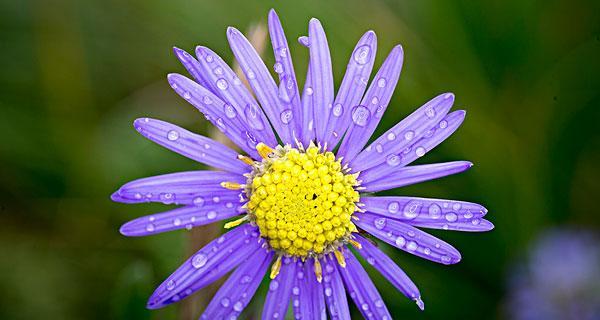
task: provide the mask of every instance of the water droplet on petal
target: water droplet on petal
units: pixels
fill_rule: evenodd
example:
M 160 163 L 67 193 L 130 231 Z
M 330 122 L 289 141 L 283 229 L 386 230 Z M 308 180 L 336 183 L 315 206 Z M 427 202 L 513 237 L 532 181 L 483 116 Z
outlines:
M 384 78 L 380 78 L 377 82 L 378 87 L 382 88 L 385 87 L 386 83 L 386 79 Z
M 223 298 L 221 301 L 221 305 L 226 308 L 230 305 L 230 300 L 227 298 Z
M 355 107 L 352 113 L 352 119 L 355 125 L 363 127 L 364 126 L 368 123 L 370 116 L 370 111 L 364 106 L 360 105 Z
M 434 203 L 429 206 L 428 212 L 432 219 L 438 219 L 441 215 L 441 207 L 438 205 Z
M 179 134 L 178 132 L 174 130 L 169 130 L 167 134 L 167 139 L 171 141 L 174 141 L 178 139 L 179 138 Z
M 383 307 L 384 305 L 383 301 L 379 299 L 375 301 L 375 306 L 379 308 Z
M 366 64 L 369 60 L 371 54 L 371 50 L 369 46 L 368 45 L 364 45 L 357 48 L 354 53 L 353 56 L 354 61 L 359 64 L 362 65 Z
M 192 266 L 197 269 L 202 267 L 206 264 L 208 259 L 207 256 L 201 253 L 199 253 L 192 258 Z
M 256 77 L 254 72 L 252 70 L 248 69 L 246 73 L 246 74 L 249 80 L 250 79 L 255 79 L 255 77 Z
M 208 105 L 212 104 L 213 101 L 211 97 L 207 95 L 208 96 L 204 96 L 203 101 L 204 104 Z
M 460 203 L 456 203 L 452 205 L 452 209 L 456 211 L 458 211 L 461 207 Z
M 313 94 L 313 89 L 311 87 L 307 87 L 305 90 L 306 94 L 307 95 L 309 96 Z
M 417 217 L 420 211 L 421 206 L 422 208 L 422 203 L 417 201 L 411 201 L 405 205 L 403 212 L 404 217 L 408 219 L 413 219 Z
M 374 225 L 377 229 L 382 230 L 385 226 L 386 223 L 386 219 L 384 218 L 379 218 L 374 220 Z
M 233 308 L 235 311 L 240 312 L 243 310 L 243 305 L 241 301 L 237 301 L 239 302 L 236 302 Z
M 443 120 L 439 123 L 439 127 L 442 129 L 446 128 L 448 124 L 449 123 L 445 120 Z
M 426 109 L 425 113 L 428 118 L 433 118 L 435 115 L 435 111 L 434 109 L 430 107 L 431 108 Z
M 363 310 L 365 311 L 369 309 L 369 307 L 367 303 L 363 303 L 361 306 L 362 310 Z
M 169 291 L 174 289 L 175 287 L 175 281 L 173 280 L 169 280 L 166 285 L 166 289 L 169 290 Z
M 274 280 L 272 280 L 269 285 L 269 289 L 270 291 L 274 291 L 278 289 L 279 285 L 278 281 Z
M 203 206 L 204 202 L 204 199 L 203 198 L 199 196 L 199 197 L 194 198 L 193 200 L 193 204 L 198 207 L 199 207 Z
M 392 132 L 391 132 L 387 134 L 387 139 L 390 141 L 392 141 L 396 139 L 396 135 Z
M 282 122 L 282 123 L 286 124 L 290 123 L 293 117 L 293 115 L 292 110 L 288 110 L 290 109 L 286 110 L 285 110 L 281 113 L 280 118 Z
M 213 61 L 214 59 L 212 55 L 208 54 L 205 58 L 206 62 L 210 62 L 209 63 Z
M 146 227 L 146 231 L 151 232 L 153 232 L 155 230 L 155 226 L 152 224 L 148 224 Z
M 229 86 L 227 80 L 226 80 L 222 78 L 220 79 L 218 79 L 216 83 L 217 87 L 222 90 L 226 90 L 228 87 Z
M 395 201 L 388 203 L 388 211 L 391 213 L 397 213 L 399 209 L 399 203 Z
M 399 247 L 401 247 L 405 245 L 406 241 L 404 237 L 400 236 L 398 236 L 395 241 L 395 244 Z
M 329 287 L 327 287 L 327 289 L 326 287 L 324 291 L 325 295 L 325 296 L 330 297 L 332 294 L 332 289 Z
M 234 107 L 228 104 L 224 104 L 224 112 L 227 118 L 231 119 L 236 117 L 237 113 Z
M 424 147 L 417 147 L 415 151 L 415 154 L 419 157 L 423 157 L 421 156 L 425 155 L 426 151 Z
M 181 220 L 179 218 L 175 218 L 173 222 L 174 227 L 175 226 L 177 226 L 181 225 Z
M 281 74 L 283 71 L 283 65 L 281 63 L 277 62 L 276 62 L 273 67 L 274 71 L 278 74 Z
M 286 56 L 287 58 L 287 49 L 286 47 L 282 47 L 281 49 L 280 47 L 279 54 L 280 56 L 285 58 Z
M 223 73 L 223 69 L 220 67 L 215 67 L 217 68 L 213 69 L 213 72 L 217 75 L 222 75 Z
M 410 131 L 406 131 L 404 135 L 405 140 L 409 141 L 413 139 L 414 135 L 414 132 L 409 130 Z
M 338 103 L 337 103 L 333 106 L 333 110 L 332 112 L 334 116 L 338 117 L 342 115 L 343 111 L 343 109 L 342 104 Z
M 458 216 L 457 215 L 457 214 L 453 212 L 450 212 L 445 215 L 445 219 L 449 222 L 453 222 L 457 221 Z
M 215 218 L 216 218 L 217 214 L 215 211 L 211 211 L 207 213 L 207 218 L 211 220 Z
M 407 247 L 406 245 L 407 250 L 411 251 L 415 251 L 416 250 L 418 246 L 416 242 L 412 241 L 410 241 L 407 245 Z
M 391 166 L 395 166 L 399 165 L 401 161 L 401 157 L 399 155 L 395 154 L 389 154 L 386 159 L 386 163 Z
M 184 99 L 189 100 L 191 99 L 191 93 L 187 91 L 183 94 Z

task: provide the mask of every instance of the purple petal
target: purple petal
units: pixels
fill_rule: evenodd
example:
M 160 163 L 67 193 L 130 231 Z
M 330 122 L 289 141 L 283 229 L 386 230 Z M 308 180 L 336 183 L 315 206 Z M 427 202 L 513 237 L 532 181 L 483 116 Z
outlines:
M 296 319 L 326 319 L 326 310 L 322 284 L 317 281 L 314 269 L 314 258 L 309 258 L 304 263 L 298 262 L 297 268 L 296 287 L 299 289 L 293 293 L 297 296 L 293 298 L 294 315 Z
M 420 299 L 420 293 L 417 287 L 401 268 L 396 265 L 393 260 L 380 250 L 368 240 L 359 235 L 355 235 L 355 239 L 361 244 L 362 248 L 356 251 L 362 255 L 365 260 L 376 269 L 392 284 L 409 299 L 416 301 Z
M 212 171 L 188 171 L 143 178 L 132 181 L 124 185 L 111 196 L 113 201 L 127 203 L 160 202 L 167 204 L 193 204 L 197 206 L 201 206 L 211 201 L 215 203 L 224 202 L 234 202 L 239 201 L 240 191 L 228 190 L 220 186 L 220 182 L 227 181 L 243 184 L 247 179 L 240 175 L 231 173 Z
M 252 226 L 247 224 L 236 228 L 213 241 L 193 255 L 158 287 L 149 299 L 147 306 L 150 309 L 157 309 L 178 301 L 190 295 L 194 292 L 204 287 L 226 274 L 253 253 L 260 249 L 262 240 L 259 236 L 258 230 Z
M 244 211 L 239 203 L 227 202 L 225 203 L 221 202 L 217 204 L 210 204 L 202 207 L 190 206 L 182 207 L 164 212 L 138 218 L 125 223 L 120 229 L 121 234 L 128 236 L 145 236 L 185 228 L 189 230 L 193 227 L 204 225 L 230 218 L 241 214 Z
M 204 114 L 207 119 L 232 141 L 251 156 L 258 160 L 259 156 L 255 149 L 256 144 L 260 141 L 255 137 L 251 128 L 247 127 L 246 123 L 237 117 L 230 118 L 227 114 L 229 105 L 225 103 L 218 97 L 204 87 L 189 79 L 179 74 L 168 74 L 168 80 L 172 88 L 182 97 Z
M 321 260 L 323 264 L 323 286 L 325 298 L 331 319 L 333 320 L 340 319 L 350 319 L 350 313 L 346 295 L 342 278 L 336 267 L 336 262 L 334 257 L 331 254 Z
M 284 144 L 289 144 L 293 143 L 293 127 L 288 124 L 284 123 L 282 114 L 286 111 L 284 106 L 281 100 L 278 96 L 278 88 L 267 68 L 256 51 L 242 33 L 230 26 L 227 31 L 227 35 L 230 46 L 237 60 L 244 72 L 248 81 L 271 123 Z
M 301 102 L 302 114 L 302 142 L 304 146 L 308 146 L 310 142 L 314 140 L 316 136 L 316 131 L 314 127 L 314 106 L 312 97 L 313 93 L 312 84 L 312 74 L 310 61 L 309 61 L 307 69 L 306 77 L 302 94 Z M 298 38 L 299 43 L 304 46 L 308 48 L 309 46 L 309 39 L 306 35 Z
M 175 125 L 159 120 L 147 118 L 135 119 L 134 126 L 137 131 L 145 137 L 164 147 L 196 161 L 204 164 L 231 172 L 241 174 L 248 173 L 251 169 L 248 165 L 237 159 L 237 152 L 222 144 L 209 138 L 193 133 Z
M 353 160 L 350 162 L 350 166 L 354 172 L 362 171 L 379 164 L 386 162 L 397 162 L 399 159 L 387 158 L 397 153 L 406 151 L 409 146 L 422 137 L 432 128 L 440 123 L 452 106 L 455 96 L 451 93 L 446 93 L 438 96 L 426 103 L 386 132 L 372 143 Z M 420 150 L 420 153 L 427 150 Z
M 200 318 L 208 320 L 217 319 L 230 319 L 233 317 L 237 317 L 248 304 L 254 295 L 261 282 L 266 271 L 273 258 L 273 253 L 265 250 L 258 250 L 236 269 L 224 284 L 220 288 L 211 301 Z
M 438 199 L 432 199 L 412 197 L 362 197 L 361 202 L 366 206 L 362 207 L 367 211 L 415 226 L 429 228 L 449 230 L 472 231 L 488 231 L 493 229 L 493 224 L 481 218 L 487 213 L 487 209 L 480 205 L 468 202 Z
M 392 171 L 388 172 L 388 175 L 372 181 L 368 175 L 366 177 L 361 174 L 358 178 L 362 180 L 362 185 L 365 189 L 366 192 L 373 192 L 391 189 L 414 184 L 454 174 L 462 172 L 472 167 L 472 163 L 467 161 L 456 161 L 450 162 L 432 164 L 418 165 L 403 167 L 399 167 Z
M 392 319 L 386 306 L 376 288 L 366 272 L 352 253 L 348 250 L 343 250 L 347 266 L 344 268 L 338 265 L 338 269 L 342 276 L 345 285 L 351 297 L 359 310 L 365 319 Z
M 198 61 L 191 55 L 187 52 L 174 46 L 173 50 L 175 54 L 182 64 L 186 69 L 191 76 L 202 86 L 210 90 L 216 94 L 217 92 L 211 89 L 208 82 L 200 70 L 200 66 Z
M 369 213 L 354 213 L 360 219 L 354 222 L 356 225 L 376 237 L 398 248 L 415 255 L 436 262 L 446 264 L 454 264 L 459 262 L 461 258 L 460 254 L 455 248 L 443 241 L 420 230 L 405 223 L 383 217 Z
M 277 318 L 284 319 L 288 308 L 292 291 L 292 287 L 294 284 L 294 280 L 296 273 L 296 263 L 290 258 L 287 257 L 283 259 L 280 271 L 276 278 L 271 280 L 269 284 L 269 291 L 266 297 L 265 303 L 262 314 L 262 319 L 275 319 Z
M 372 31 L 367 31 L 358 42 L 349 60 L 345 74 L 331 110 L 323 143 L 327 143 L 328 150 L 333 150 L 340 140 L 350 124 L 351 118 L 350 110 L 359 104 L 363 96 L 369 80 L 376 54 L 377 46 L 377 41 L 376 34 Z
M 311 84 L 313 92 L 312 99 L 316 133 L 317 142 L 324 142 L 325 132 L 330 111 L 332 109 L 334 97 L 333 80 L 331 61 L 329 49 L 326 36 L 322 26 L 318 19 L 312 18 L 309 23 L 309 43 L 310 62 Z
M 281 115 L 281 121 L 292 128 L 293 137 L 299 139 L 302 135 L 302 115 L 300 98 L 297 81 L 287 40 L 283 29 L 275 10 L 270 10 L 268 20 L 269 30 L 276 63 L 275 62 L 274 68 L 279 77 L 278 96 L 284 106 L 285 110 Z
M 272 146 L 277 145 L 277 141 L 274 133 L 268 122 L 267 118 L 252 95 L 242 83 L 235 73 L 223 59 L 209 48 L 198 46 L 196 49 L 200 71 L 204 76 L 209 85 L 209 89 L 225 102 L 224 109 L 226 117 L 231 118 L 239 117 L 242 121 L 248 125 L 255 137 L 259 141 Z
M 396 85 L 399 78 L 403 60 L 403 48 L 399 45 L 394 47 L 380 68 L 377 74 L 371 83 L 360 105 L 352 108 L 351 115 L 352 121 L 344 138 L 337 154 L 340 157 L 344 157 L 346 163 L 350 163 L 363 148 L 375 130 L 391 98 Z

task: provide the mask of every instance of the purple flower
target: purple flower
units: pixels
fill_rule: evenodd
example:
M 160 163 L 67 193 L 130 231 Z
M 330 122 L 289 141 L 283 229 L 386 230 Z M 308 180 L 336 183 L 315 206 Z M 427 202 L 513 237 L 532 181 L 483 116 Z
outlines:
M 377 197 L 373 193 L 442 177 L 467 170 L 473 165 L 466 161 L 407 166 L 450 136 L 464 120 L 465 110 L 449 112 L 454 100 L 453 93 L 444 93 L 432 99 L 367 146 L 390 100 L 399 77 L 403 61 L 403 51 L 400 45 L 393 48 L 375 76 L 368 85 L 376 53 L 376 34 L 370 30 L 361 37 L 350 57 L 347 70 L 338 92 L 334 94 L 331 60 L 324 30 L 317 19 L 310 19 L 308 36 L 299 38 L 299 42 L 309 49 L 310 59 L 304 89 L 299 91 L 286 38 L 276 12 L 269 13 L 269 29 L 276 63 L 273 68 L 280 81 L 275 81 L 265 64 L 243 34 L 231 26 L 226 32 L 230 46 L 254 93 L 250 93 L 231 69 L 216 53 L 205 47 L 196 47 L 196 57 L 175 47 L 175 53 L 195 80 L 172 73 L 167 79 L 174 90 L 199 110 L 247 155 L 241 155 L 222 144 L 163 121 L 145 118 L 136 120 L 134 126 L 144 136 L 173 151 L 223 171 L 190 171 L 140 179 L 126 184 L 111 196 L 113 200 L 126 203 L 156 202 L 181 205 L 176 209 L 133 220 L 122 226 L 121 231 L 126 236 L 141 236 L 206 224 L 232 218 L 224 227 L 232 229 L 197 252 L 159 286 L 148 301 L 148 308 L 159 308 L 184 298 L 235 269 L 204 312 L 202 319 L 236 318 L 250 301 L 269 267 L 271 280 L 263 312 L 263 319 L 284 318 L 291 300 L 294 316 L 305 319 L 321 318 L 350 319 L 346 290 L 365 318 L 390 319 L 390 315 L 380 295 L 349 246 L 386 277 L 397 289 L 423 309 L 424 305 L 417 287 L 398 266 L 359 231 L 364 231 L 404 251 L 445 265 L 460 262 L 460 253 L 449 244 L 422 231 L 416 227 L 468 231 L 489 231 L 494 226 L 483 217 L 488 211 L 477 203 L 409 197 Z

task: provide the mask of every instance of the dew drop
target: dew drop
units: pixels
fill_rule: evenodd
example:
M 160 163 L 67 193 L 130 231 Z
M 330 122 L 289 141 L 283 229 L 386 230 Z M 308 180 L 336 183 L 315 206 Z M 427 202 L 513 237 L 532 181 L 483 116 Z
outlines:
M 187 91 L 183 94 L 184 99 L 189 100 L 191 99 L 191 93 Z
M 208 105 L 212 104 L 213 101 L 211 97 L 207 95 L 208 96 L 204 96 L 203 101 L 204 104 Z
M 218 75 L 222 75 L 223 73 L 223 69 L 220 67 L 215 67 L 217 68 L 213 69 L 214 74 Z
M 428 118 L 433 118 L 435 115 L 435 111 L 434 109 L 430 107 L 431 108 L 426 109 L 425 113 Z
M 248 69 L 246 73 L 246 74 L 249 80 L 250 79 L 255 79 L 256 75 L 255 74 L 252 70 Z
M 375 105 L 379 102 L 378 96 L 377 98 L 376 96 L 372 98 L 371 102 L 374 106 Z
M 453 222 L 457 221 L 458 216 L 457 215 L 457 214 L 453 212 L 448 212 L 450 213 L 445 214 L 445 219 L 449 222 Z
M 387 139 L 390 141 L 392 141 L 396 139 L 396 135 L 392 132 L 391 132 L 387 134 Z
M 423 254 L 430 255 L 431 253 L 431 249 L 429 248 L 425 248 L 423 252 L 425 253 Z
M 428 211 L 429 215 L 434 219 L 438 219 L 441 215 L 441 207 L 438 205 L 434 203 L 429 206 Z
M 178 139 L 179 138 L 179 134 L 178 132 L 174 130 L 169 130 L 167 134 L 167 139 L 171 141 L 174 141 Z
M 375 148 L 378 153 L 382 153 L 383 151 L 383 146 L 381 144 L 377 144 Z
M 367 303 L 363 303 L 361 306 L 362 310 L 363 310 L 365 311 L 369 309 L 369 307 Z
M 179 218 L 175 218 L 173 222 L 174 227 L 175 226 L 177 226 L 181 225 L 181 220 Z
M 299 287 L 293 287 L 292 289 L 292 293 L 295 295 L 299 295 L 300 294 L 300 290 Z
M 237 77 L 234 77 L 233 80 L 234 85 L 238 86 L 242 84 L 241 80 Z
M 313 94 L 313 89 L 311 87 L 307 87 L 305 90 L 305 93 L 309 96 Z
M 279 51 L 279 54 L 280 56 L 285 58 L 286 56 L 287 58 L 287 53 L 288 49 L 286 47 L 282 47 Z
M 471 221 L 472 225 L 478 225 L 480 223 L 480 219 L 474 219 Z
M 395 201 L 388 203 L 388 211 L 391 213 L 397 213 L 399 209 L 399 203 Z
M 446 120 L 442 120 L 439 124 L 439 127 L 442 129 L 446 128 L 448 124 Z
M 343 111 L 343 109 L 342 104 L 338 103 L 337 103 L 333 106 L 333 110 L 332 112 L 334 116 L 338 117 L 342 115 Z
M 211 220 L 215 218 L 216 218 L 217 214 L 215 211 L 211 211 L 207 213 L 207 218 Z
M 471 211 L 467 211 L 464 215 L 464 218 L 469 219 L 473 217 L 473 213 Z
M 293 115 L 292 110 L 288 109 L 289 110 L 285 110 L 280 114 L 280 118 L 282 122 L 282 123 L 286 124 L 290 123 L 293 118 Z
M 382 88 L 385 87 L 386 83 L 386 79 L 384 78 L 380 78 L 377 82 L 378 87 Z
M 424 147 L 417 147 L 415 151 L 415 154 L 419 157 L 423 157 L 421 156 L 425 155 L 426 151 Z
M 269 289 L 270 291 L 274 291 L 278 289 L 279 285 L 278 281 L 274 280 L 272 280 L 269 285 Z
M 418 246 L 416 242 L 412 241 L 410 241 L 407 245 L 406 249 L 410 251 L 414 251 L 416 250 Z
M 324 292 L 327 297 L 330 297 L 332 294 L 332 289 L 330 287 L 326 287 L 328 288 L 325 288 Z
M 248 275 L 246 275 L 242 277 L 240 281 L 241 284 L 245 284 L 249 283 L 252 279 L 252 277 Z
M 422 203 L 417 201 L 411 201 L 405 205 L 403 212 L 403 215 L 408 219 L 413 219 L 417 217 L 419 213 L 422 206 Z
M 375 301 L 375 306 L 379 308 L 383 307 L 384 305 L 383 301 L 379 299 Z
M 199 196 L 193 199 L 193 204 L 198 207 L 199 207 L 203 206 L 204 202 L 205 202 L 203 198 Z
M 369 60 L 371 54 L 371 50 L 369 46 L 368 45 L 364 45 L 357 48 L 354 53 L 353 56 L 354 61 L 359 64 L 362 65 L 366 64 Z
M 155 230 L 155 226 L 152 224 L 148 224 L 146 227 L 146 231 L 151 232 L 153 232 Z
M 389 154 L 386 159 L 386 163 L 391 166 L 395 166 L 399 165 L 401 161 L 401 157 L 399 155 L 393 154 Z
M 213 61 L 214 59 L 212 55 L 208 54 L 205 58 L 206 62 L 210 62 L 209 63 Z
M 226 308 L 230 305 L 230 300 L 227 298 L 223 298 L 221 301 L 221 305 Z
M 166 289 L 170 291 L 174 289 L 175 287 L 175 281 L 173 280 L 169 280 L 166 285 Z
M 208 259 L 206 255 L 201 253 L 199 253 L 192 258 L 192 266 L 197 269 L 202 267 L 206 264 Z
M 413 139 L 414 137 L 414 131 L 409 131 L 411 130 L 407 131 L 406 131 L 404 135 L 405 140 L 409 141 Z
M 216 83 L 217 87 L 222 90 L 226 90 L 227 89 L 229 85 L 226 79 L 220 78 L 222 79 L 218 79 Z
M 241 301 L 237 301 L 239 302 L 236 302 L 233 308 L 235 311 L 240 312 L 243 310 L 243 305 Z
M 399 247 L 401 247 L 405 245 L 406 241 L 404 237 L 400 236 L 398 236 L 395 241 L 395 244 Z
M 449 256 L 444 255 L 444 256 L 441 257 L 441 261 L 446 264 L 450 263 L 451 259 Z
M 452 208 L 453 210 L 458 211 L 461 207 L 460 203 L 456 203 L 454 204 L 453 204 Z
M 370 116 L 370 111 L 364 106 L 360 105 L 355 107 L 352 113 L 352 119 L 355 125 L 362 127 L 366 125 L 368 123 Z
M 214 199 L 212 199 L 214 203 L 219 203 L 220 201 L 220 197 L 216 196 L 214 197 L 212 198 Z
M 273 67 L 274 71 L 278 74 L 284 73 L 283 72 L 283 65 L 281 63 L 277 62 L 276 62 Z
M 374 225 L 378 230 L 382 230 L 385 226 L 386 222 L 386 219 L 384 218 L 379 218 L 374 220 Z
M 236 117 L 237 113 L 234 107 L 228 104 L 224 104 L 224 112 L 227 118 L 231 119 Z

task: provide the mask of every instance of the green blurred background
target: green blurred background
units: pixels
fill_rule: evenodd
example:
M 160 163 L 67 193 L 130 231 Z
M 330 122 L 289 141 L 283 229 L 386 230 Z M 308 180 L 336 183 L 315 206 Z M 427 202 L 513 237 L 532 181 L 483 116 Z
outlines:
M 207 45 L 232 62 L 224 31 L 229 24 L 244 30 L 257 23 L 265 23 L 269 7 L 278 10 L 290 43 L 299 79 L 304 79 L 308 51 L 294 40 L 307 32 L 307 21 L 314 16 L 322 21 L 330 43 L 336 86 L 340 81 L 353 46 L 365 30 L 372 29 L 379 35 L 377 67 L 394 44 L 402 43 L 405 53 L 404 69 L 388 111 L 377 130 L 380 134 L 436 94 L 450 90 L 457 95 L 456 107 L 468 110 L 466 122 L 450 139 L 420 161 L 472 160 L 476 167 L 459 175 L 387 193 L 466 200 L 485 204 L 496 229 L 489 233 L 431 232 L 456 246 L 465 258 L 457 266 L 440 266 L 382 245 L 419 286 L 427 307 L 424 313 L 369 268 L 394 318 L 506 318 L 507 283 L 514 265 L 524 258 L 532 241 L 547 228 L 579 227 L 597 232 L 600 223 L 598 204 L 600 169 L 600 90 L 600 2 L 596 1 L 372 1 L 282 1 L 274 2 L 177 0 L 173 1 L 115 1 L 42 0 L 1 2 L 0 12 L 0 319 L 196 319 L 215 287 L 209 287 L 186 302 L 156 311 L 147 311 L 144 303 L 155 287 L 196 248 L 219 231 L 220 226 L 200 228 L 201 232 L 178 231 L 145 238 L 125 238 L 118 233 L 119 225 L 134 217 L 163 210 L 166 206 L 146 204 L 129 206 L 110 202 L 109 195 L 124 182 L 141 177 L 196 168 L 200 165 L 151 143 L 136 133 L 131 124 L 136 117 L 148 116 L 170 121 L 196 132 L 210 134 L 208 123 L 168 87 L 166 73 L 185 72 L 170 50 L 175 45 L 191 52 L 196 45 Z M 243 315 L 255 319 L 260 313 L 264 287 Z M 273 64 L 272 52 L 266 51 L 267 66 Z

